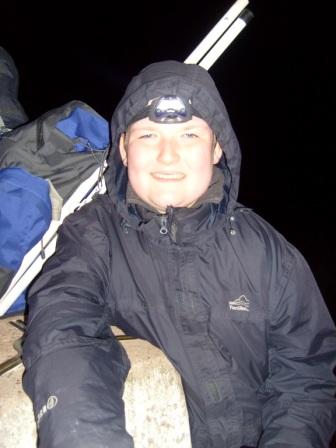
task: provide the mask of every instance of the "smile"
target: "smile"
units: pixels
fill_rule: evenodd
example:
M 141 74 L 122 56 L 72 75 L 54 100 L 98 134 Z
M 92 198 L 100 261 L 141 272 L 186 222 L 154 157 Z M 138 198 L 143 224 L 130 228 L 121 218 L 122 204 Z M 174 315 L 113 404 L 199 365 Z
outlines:
M 165 182 L 172 181 L 179 181 L 183 179 L 184 179 L 185 175 L 182 173 L 176 172 L 178 173 L 172 173 L 158 172 L 154 172 L 150 175 L 156 180 Z

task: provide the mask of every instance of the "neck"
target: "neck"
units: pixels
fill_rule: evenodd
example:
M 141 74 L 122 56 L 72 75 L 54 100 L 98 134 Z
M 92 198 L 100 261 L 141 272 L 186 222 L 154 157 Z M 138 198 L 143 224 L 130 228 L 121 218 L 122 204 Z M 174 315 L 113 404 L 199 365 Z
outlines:
M 217 204 L 221 202 L 223 198 L 223 194 L 224 176 L 222 172 L 218 167 L 214 167 L 212 178 L 208 188 L 204 194 L 194 202 L 192 206 L 187 208 L 197 208 L 201 205 L 207 203 L 213 203 Z M 156 209 L 152 206 L 141 199 L 133 189 L 129 182 L 128 184 L 126 196 L 126 201 L 128 205 L 132 204 L 141 206 L 149 211 L 153 212 L 157 214 L 166 214 L 168 211 L 161 211 Z

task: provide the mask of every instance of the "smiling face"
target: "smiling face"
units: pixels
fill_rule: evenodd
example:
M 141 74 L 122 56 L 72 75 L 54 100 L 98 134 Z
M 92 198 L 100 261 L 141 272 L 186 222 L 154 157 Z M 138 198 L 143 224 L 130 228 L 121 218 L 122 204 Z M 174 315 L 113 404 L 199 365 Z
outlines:
M 212 179 L 213 165 L 217 163 L 222 155 L 222 151 L 214 136 L 213 132 L 205 121 L 197 117 L 193 116 L 191 120 L 183 123 L 165 124 L 153 122 L 146 118 L 138 121 L 131 125 L 120 141 L 120 152 L 123 163 L 128 167 L 128 178 L 133 189 L 141 199 L 161 213 L 165 213 L 167 206 L 180 207 L 191 207 L 208 188 Z

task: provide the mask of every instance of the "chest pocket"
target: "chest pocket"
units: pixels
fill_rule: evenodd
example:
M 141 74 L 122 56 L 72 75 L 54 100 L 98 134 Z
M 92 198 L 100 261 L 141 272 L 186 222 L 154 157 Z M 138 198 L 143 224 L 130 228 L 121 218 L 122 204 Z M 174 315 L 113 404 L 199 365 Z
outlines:
M 264 371 L 267 365 L 267 324 L 267 314 L 261 307 L 258 298 L 250 296 L 250 299 L 236 295 L 236 299 L 232 299 L 227 300 L 221 305 L 217 304 L 211 311 L 211 326 L 210 331 L 218 345 L 220 350 L 223 350 L 222 344 L 225 346 L 224 350 L 230 353 L 234 359 L 238 370 L 245 371 L 246 375 L 259 376 L 258 372 Z

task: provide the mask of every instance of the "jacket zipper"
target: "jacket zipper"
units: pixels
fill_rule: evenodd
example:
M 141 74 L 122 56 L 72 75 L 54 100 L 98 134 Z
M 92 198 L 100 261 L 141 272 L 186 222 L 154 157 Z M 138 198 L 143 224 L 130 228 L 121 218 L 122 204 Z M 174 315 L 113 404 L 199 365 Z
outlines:
M 163 215 L 160 219 L 160 233 L 161 235 L 165 235 L 168 234 L 168 228 L 167 226 L 168 220 L 166 215 Z
M 173 211 L 171 207 L 168 211 L 167 215 L 165 215 L 161 216 L 160 221 L 160 233 L 161 235 L 165 235 L 169 234 L 170 237 L 173 242 L 176 243 L 176 237 L 177 229 L 176 225 L 173 221 Z

